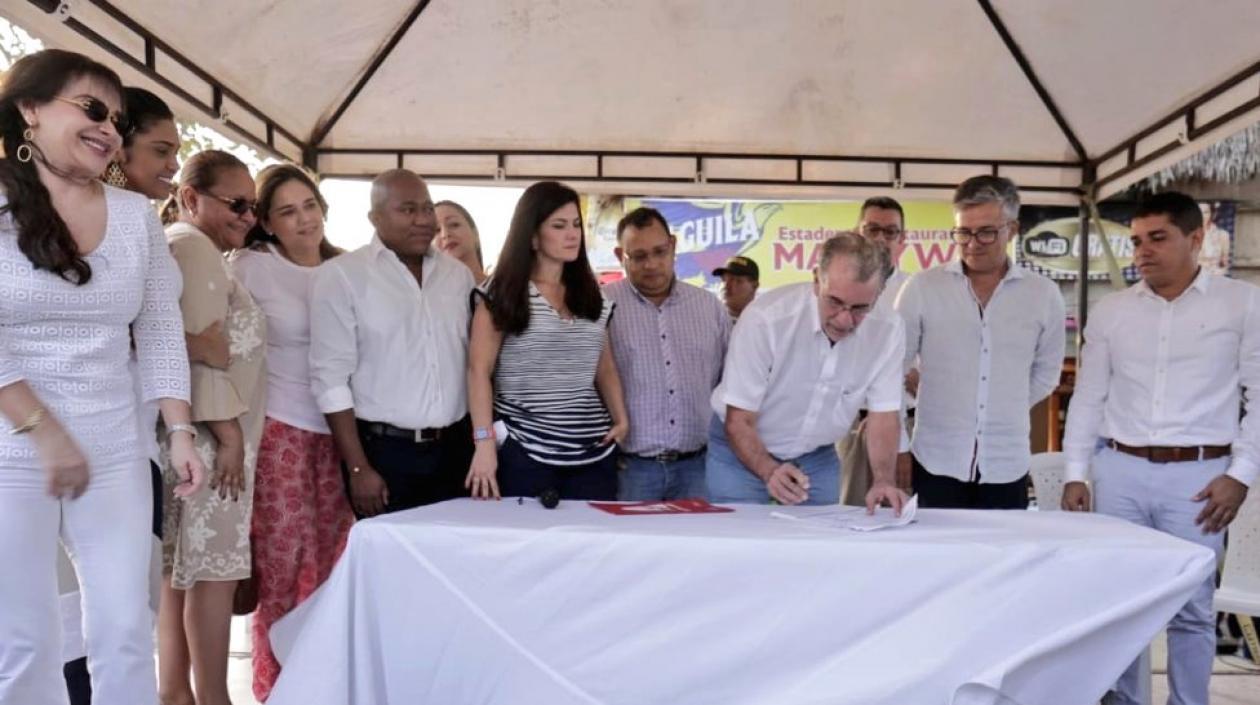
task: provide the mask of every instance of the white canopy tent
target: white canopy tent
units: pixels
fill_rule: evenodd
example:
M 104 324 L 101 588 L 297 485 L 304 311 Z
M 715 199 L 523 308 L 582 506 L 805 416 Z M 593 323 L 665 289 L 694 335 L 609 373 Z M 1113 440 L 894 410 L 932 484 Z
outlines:
M 368 175 L 401 163 L 437 180 L 515 182 L 558 176 L 591 191 L 701 195 L 836 197 L 894 190 L 904 197 L 939 197 L 960 179 L 983 170 L 1014 177 L 1032 200 L 1071 203 L 1096 183 L 1100 198 L 1260 118 L 1260 4 L 1252 0 L 847 0 L 639 0 L 621 3 L 610 0 L 241 0 L 4 0 L 4 14 L 49 41 L 126 65 L 126 79 L 158 89 L 191 116 L 220 121 L 249 142 L 332 176 Z
M 1029 202 L 1079 204 L 1085 196 L 1104 197 L 1260 119 L 1260 2 L 1245 0 L 738 0 L 304 0 L 4 0 L 3 14 L 53 44 L 85 51 L 122 68 L 125 80 L 155 89 L 185 115 L 213 122 L 278 156 L 306 163 L 326 176 L 366 176 L 401 164 L 443 182 L 513 184 L 558 177 L 587 192 L 696 196 L 850 198 L 884 193 L 907 199 L 945 197 L 960 179 L 985 171 L 1016 179 Z

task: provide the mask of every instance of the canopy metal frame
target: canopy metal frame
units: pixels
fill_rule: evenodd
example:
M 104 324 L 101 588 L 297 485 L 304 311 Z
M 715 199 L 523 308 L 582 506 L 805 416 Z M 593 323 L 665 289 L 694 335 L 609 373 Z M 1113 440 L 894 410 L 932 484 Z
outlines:
M 894 195 L 902 189 L 951 191 L 955 184 L 901 179 L 906 165 L 974 165 L 980 170 L 999 175 L 1006 167 L 1045 167 L 1080 170 L 1080 184 L 1021 186 L 1024 191 L 1051 193 L 1080 200 L 1083 229 L 1087 224 L 1088 201 L 1120 180 L 1260 108 L 1260 92 L 1201 123 L 1199 111 L 1239 86 L 1260 77 L 1260 60 L 1209 88 L 1193 99 L 1092 159 L 990 0 L 976 1 L 1076 156 L 1065 161 L 1015 160 L 978 156 L 974 159 L 828 154 L 782 154 L 584 150 L 508 150 L 377 148 L 345 149 L 324 145 L 331 131 L 430 5 L 430 0 L 418 0 L 367 63 L 349 90 L 305 138 L 299 136 L 165 41 L 108 0 L 85 0 L 115 24 L 111 27 L 92 27 L 73 15 L 66 0 L 27 0 L 42 11 L 58 16 L 68 28 L 194 108 L 205 119 L 219 124 L 259 150 L 283 160 L 300 161 L 317 172 L 324 157 L 342 156 L 384 158 L 401 167 L 410 158 L 439 157 L 492 157 L 496 168 L 484 173 L 425 173 L 427 179 L 495 183 L 511 177 L 575 179 L 586 182 L 649 183 L 705 183 L 710 185 L 884 189 Z M 617 158 L 684 158 L 694 163 L 694 173 L 683 176 L 639 176 L 606 173 L 605 162 Z M 712 160 L 791 162 L 795 177 L 758 179 L 731 178 L 709 173 Z M 892 177 L 889 181 L 812 179 L 805 168 L 813 163 L 889 164 Z M 509 162 L 515 157 L 581 157 L 594 166 L 587 173 L 509 174 Z M 209 102 L 176 82 L 159 65 L 158 56 L 203 82 L 209 90 Z M 1088 315 L 1088 258 L 1082 256 L 1077 321 L 1082 331 Z M 140 56 L 114 39 L 121 31 L 138 39 L 143 49 Z M 363 173 L 340 173 L 327 169 L 321 172 L 328 177 L 363 178 Z M 230 103 L 244 112 L 249 119 L 238 119 L 225 107 Z

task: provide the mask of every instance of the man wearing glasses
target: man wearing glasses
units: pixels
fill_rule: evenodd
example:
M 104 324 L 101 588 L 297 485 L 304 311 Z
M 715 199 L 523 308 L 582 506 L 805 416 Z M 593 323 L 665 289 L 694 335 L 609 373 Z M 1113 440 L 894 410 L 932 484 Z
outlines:
M 609 326 L 610 343 L 622 382 L 630 424 L 629 435 L 621 445 L 618 499 L 630 501 L 666 500 L 707 497 L 705 478 L 705 452 L 710 418 L 709 397 L 720 378 L 733 319 L 710 292 L 677 280 L 675 273 L 675 240 L 664 217 L 655 209 L 643 207 L 630 212 L 618 224 L 616 255 L 626 271 L 626 279 L 606 286 L 603 293 L 617 305 Z
M 906 236 L 904 210 L 897 200 L 887 197 L 871 197 L 861 205 L 857 230 L 863 237 L 886 250 L 889 255 L 889 266 L 884 287 L 876 305 L 877 310 L 893 313 L 895 299 L 909 276 L 897 266 L 906 247 Z M 837 448 L 845 470 L 842 475 L 841 504 L 863 506 L 872 478 L 864 435 L 866 410 L 862 409 L 850 433 L 843 438 Z M 908 424 L 913 421 L 914 401 L 913 390 L 918 381 L 918 369 L 910 369 L 906 376 L 906 391 L 903 395 L 903 407 L 906 413 L 901 436 L 897 466 L 897 485 L 905 490 L 910 487 L 911 464 L 909 455 Z
M 886 249 L 889 254 L 890 268 L 886 278 L 884 289 L 877 303 L 878 308 L 889 311 L 893 310 L 894 301 L 909 276 L 899 268 L 900 259 L 906 248 L 906 236 L 904 210 L 897 200 L 887 197 L 872 197 L 862 204 L 857 230 L 862 236 Z
M 874 310 L 889 262 L 886 251 L 854 233 L 842 233 L 823 242 L 813 282 L 783 286 L 752 302 L 733 331 L 721 384 L 713 391 L 706 478 L 711 498 L 717 502 L 803 504 L 837 504 L 841 469 L 834 444 L 850 427 L 860 408 L 869 408 L 867 434 L 875 480 L 865 499 L 868 507 L 886 501 L 899 510 L 906 496 L 894 487 L 894 468 L 898 442 L 904 339 L 903 324 L 897 315 Z
M 1047 278 L 1019 267 L 1007 256 L 1007 245 L 1018 232 L 1019 197 L 1015 184 L 1007 178 L 986 175 L 969 178 L 956 189 L 953 200 L 955 224 L 952 234 L 962 258 L 916 274 L 904 286 L 895 306 L 906 324 L 906 369 L 918 359 L 920 375 L 917 412 L 912 442 L 913 486 L 923 507 L 1026 509 L 1029 460 L 1030 407 L 1050 394 L 1059 382 L 1065 343 L 1065 307 L 1057 286 Z

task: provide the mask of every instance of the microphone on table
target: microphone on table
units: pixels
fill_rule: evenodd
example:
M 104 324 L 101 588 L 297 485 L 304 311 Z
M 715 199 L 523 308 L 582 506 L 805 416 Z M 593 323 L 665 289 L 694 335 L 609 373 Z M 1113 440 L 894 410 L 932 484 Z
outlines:
M 543 506 L 547 509 L 555 509 L 558 505 L 560 501 L 560 494 L 556 488 L 547 488 L 538 495 L 538 499 Z

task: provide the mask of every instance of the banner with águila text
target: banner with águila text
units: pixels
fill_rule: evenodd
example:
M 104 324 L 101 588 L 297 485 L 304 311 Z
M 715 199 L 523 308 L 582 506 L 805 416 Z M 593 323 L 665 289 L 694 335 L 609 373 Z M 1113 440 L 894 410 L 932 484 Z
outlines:
M 712 289 L 718 282 L 710 273 L 736 254 L 748 257 L 758 264 L 762 289 L 809 280 L 823 241 L 838 232 L 855 228 L 861 202 L 700 200 L 588 196 L 584 205 L 587 221 L 588 253 L 597 272 L 615 277 L 622 270 L 615 256 L 616 224 L 624 214 L 640 206 L 653 207 L 663 214 L 677 240 L 676 271 L 680 279 Z M 901 203 L 906 213 L 907 245 L 897 266 L 910 274 L 956 258 L 956 246 L 948 235 L 954 220 L 949 202 L 909 201 Z

